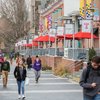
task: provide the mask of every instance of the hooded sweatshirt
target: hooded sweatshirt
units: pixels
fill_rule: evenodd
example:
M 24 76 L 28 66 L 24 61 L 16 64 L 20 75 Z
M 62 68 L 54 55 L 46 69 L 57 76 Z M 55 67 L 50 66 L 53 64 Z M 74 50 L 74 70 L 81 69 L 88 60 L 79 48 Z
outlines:
M 39 59 L 40 60 L 35 60 L 34 63 L 33 67 L 36 71 L 40 71 L 41 69 L 41 60 Z

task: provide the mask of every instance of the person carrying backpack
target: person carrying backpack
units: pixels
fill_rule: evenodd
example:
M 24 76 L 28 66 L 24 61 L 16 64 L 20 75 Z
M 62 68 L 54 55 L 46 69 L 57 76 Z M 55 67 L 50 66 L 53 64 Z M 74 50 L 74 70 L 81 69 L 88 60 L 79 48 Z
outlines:
M 3 83 L 3 87 L 6 88 L 7 86 L 8 78 L 8 74 L 10 71 L 10 63 L 8 62 L 6 56 L 4 59 L 4 63 L 3 61 L 1 69 L 2 73 Z
M 82 85 L 83 89 L 83 97 L 84 99 L 82 100 L 100 100 L 100 56 L 96 56 L 92 58 L 91 63 L 92 64 L 88 64 L 87 68 L 83 69 L 82 76 L 81 74 L 80 82 L 79 83 L 81 87 Z
M 41 64 L 41 61 L 37 55 L 36 58 L 34 62 L 33 67 L 35 75 L 35 80 L 37 84 L 40 77 Z

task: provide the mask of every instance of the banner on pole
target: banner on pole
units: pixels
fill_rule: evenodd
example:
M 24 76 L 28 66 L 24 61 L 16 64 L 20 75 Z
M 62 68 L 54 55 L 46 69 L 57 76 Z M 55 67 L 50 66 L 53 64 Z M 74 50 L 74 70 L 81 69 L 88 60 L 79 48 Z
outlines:
M 65 27 L 65 34 L 73 34 L 74 32 L 74 24 L 66 24 Z
M 64 27 L 60 26 L 58 27 L 57 28 L 57 34 L 58 36 L 62 36 L 64 33 Z
M 82 20 L 82 32 L 91 32 L 92 28 L 92 20 Z
M 56 33 L 56 29 L 55 28 L 51 28 L 49 31 L 49 36 L 54 37 L 55 37 Z

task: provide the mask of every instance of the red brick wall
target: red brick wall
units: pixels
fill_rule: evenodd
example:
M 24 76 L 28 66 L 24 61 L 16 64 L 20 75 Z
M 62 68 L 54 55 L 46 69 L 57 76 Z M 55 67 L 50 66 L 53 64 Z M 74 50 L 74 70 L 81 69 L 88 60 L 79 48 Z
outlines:
M 78 71 L 79 71 L 79 70 L 82 66 L 83 63 L 79 61 L 75 61 L 73 60 L 67 59 L 60 57 L 46 56 L 41 56 L 40 58 L 42 62 L 43 67 L 44 66 L 48 66 L 52 67 L 52 70 L 55 71 L 55 69 L 60 68 L 58 67 L 62 67 L 69 72 Z M 34 62 L 34 58 L 36 57 L 32 57 L 33 62 Z

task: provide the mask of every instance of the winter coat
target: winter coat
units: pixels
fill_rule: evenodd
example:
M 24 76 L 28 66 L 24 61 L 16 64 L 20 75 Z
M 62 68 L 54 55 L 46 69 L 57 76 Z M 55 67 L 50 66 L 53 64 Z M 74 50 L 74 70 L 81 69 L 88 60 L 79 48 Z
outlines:
M 99 91 L 100 93 L 100 68 L 96 69 L 93 69 L 91 65 L 90 67 L 91 67 L 88 78 L 87 77 L 87 82 L 85 82 L 86 72 L 87 74 L 87 68 L 83 69 L 82 76 L 81 74 L 80 84 L 83 88 L 83 93 L 86 95 L 91 96 L 95 96 Z M 91 85 L 92 83 L 96 83 L 97 86 L 94 88 L 93 89 Z
M 27 74 L 26 68 L 24 66 L 23 69 L 23 73 L 21 78 L 20 71 L 20 67 L 18 66 L 16 66 L 14 71 L 14 75 L 18 82 L 19 81 L 25 81 Z

